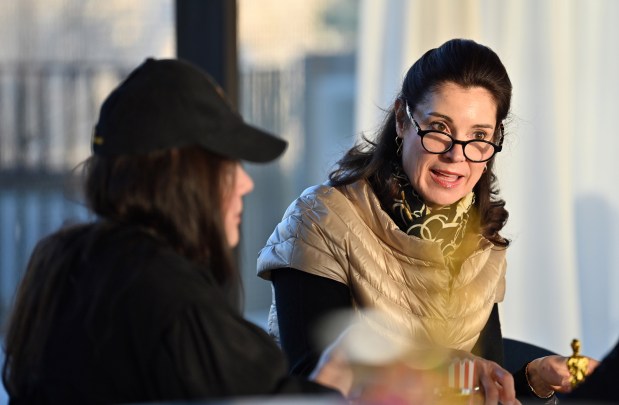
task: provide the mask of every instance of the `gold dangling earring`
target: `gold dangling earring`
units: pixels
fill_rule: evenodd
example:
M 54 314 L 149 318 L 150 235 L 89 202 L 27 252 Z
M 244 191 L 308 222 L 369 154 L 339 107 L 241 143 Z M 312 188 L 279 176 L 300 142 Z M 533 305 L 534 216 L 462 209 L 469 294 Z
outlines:
M 397 135 L 396 134 L 395 141 L 397 147 L 396 152 L 397 157 L 402 155 L 402 150 L 403 140 Z

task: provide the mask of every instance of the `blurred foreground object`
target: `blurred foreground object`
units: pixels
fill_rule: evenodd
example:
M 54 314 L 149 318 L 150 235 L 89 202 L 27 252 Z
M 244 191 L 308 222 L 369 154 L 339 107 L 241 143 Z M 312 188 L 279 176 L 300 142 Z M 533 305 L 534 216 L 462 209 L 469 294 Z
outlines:
M 484 404 L 489 397 L 492 404 L 495 397 L 501 400 L 510 400 L 509 396 L 513 394 L 513 384 L 509 373 L 495 364 L 461 350 L 456 350 L 429 344 L 420 349 L 411 347 L 410 342 L 402 335 L 385 333 L 384 324 L 387 320 L 381 312 L 372 309 L 361 311 L 342 311 L 324 320 L 320 331 L 326 335 L 333 324 L 346 325 L 346 330 L 324 352 L 326 356 L 339 357 L 350 371 L 347 383 L 348 388 L 342 391 L 353 404 L 439 405 L 448 404 Z M 321 342 L 326 343 L 329 339 L 324 335 Z M 507 386 L 504 377 L 509 379 Z M 337 364 L 337 360 L 330 363 Z
M 478 384 L 475 384 L 475 363 L 473 359 L 467 358 L 462 358 L 455 357 L 449 364 L 447 370 L 447 387 L 443 389 L 439 389 L 435 392 L 436 396 L 436 404 L 466 404 L 470 405 L 475 404 L 484 404 L 484 395 Z

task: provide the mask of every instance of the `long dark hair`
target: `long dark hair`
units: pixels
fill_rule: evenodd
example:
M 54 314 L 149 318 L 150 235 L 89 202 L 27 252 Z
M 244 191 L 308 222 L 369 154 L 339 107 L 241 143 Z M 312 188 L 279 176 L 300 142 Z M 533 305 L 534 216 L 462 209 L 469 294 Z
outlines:
M 222 204 L 229 181 L 234 178 L 234 161 L 224 158 L 198 147 L 186 147 L 153 152 L 144 155 L 107 157 L 92 156 L 84 164 L 84 193 L 88 207 L 101 219 L 95 226 L 136 225 L 163 241 L 189 260 L 203 264 L 201 268 L 212 273 L 234 301 L 239 299 L 241 286 L 231 250 L 228 244 L 223 223 Z M 71 268 L 83 253 L 84 239 L 90 237 L 92 225 L 82 224 L 62 229 L 40 241 L 33 251 L 23 279 L 18 289 L 5 340 L 6 359 L 3 368 L 3 381 L 10 395 L 32 393 L 32 384 L 41 365 L 45 345 L 56 318 L 58 305 L 63 298 L 62 290 L 70 283 Z
M 496 53 L 489 48 L 467 39 L 453 39 L 434 49 L 429 50 L 410 67 L 403 81 L 401 90 L 397 97 L 402 103 L 407 102 L 412 111 L 430 93 L 445 83 L 451 82 L 466 88 L 477 86 L 487 89 L 492 95 L 497 105 L 495 142 L 500 135 L 498 129 L 509 113 L 511 101 L 512 86 L 506 70 Z M 347 185 L 361 179 L 367 179 L 381 200 L 387 196 L 396 197 L 397 185 L 391 176 L 394 162 L 399 162 L 395 140 L 396 134 L 396 112 L 394 103 L 388 111 L 374 141 L 364 138 L 364 142 L 354 146 L 340 159 L 336 168 L 329 176 L 330 183 L 335 186 Z M 497 178 L 493 171 L 494 157 L 486 163 L 487 169 L 473 189 L 476 197 L 475 204 L 480 216 L 480 233 L 497 246 L 507 247 L 510 242 L 499 234 L 506 223 L 508 216 L 504 200 L 500 199 Z
M 117 223 L 138 224 L 153 230 L 184 256 L 193 261 L 208 264 L 218 281 L 222 284 L 237 276 L 223 226 L 222 197 L 228 185 L 221 182 L 234 172 L 233 161 L 219 156 L 199 147 L 186 147 L 153 152 L 144 155 L 132 156 L 104 157 L 93 156 L 86 163 L 85 197 L 91 210 L 100 217 Z

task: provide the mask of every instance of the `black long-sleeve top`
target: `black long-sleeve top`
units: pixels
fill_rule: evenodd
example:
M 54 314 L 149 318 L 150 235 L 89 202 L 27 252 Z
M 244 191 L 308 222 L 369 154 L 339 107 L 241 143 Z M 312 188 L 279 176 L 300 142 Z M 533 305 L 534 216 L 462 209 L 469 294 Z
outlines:
M 47 337 L 41 369 L 32 370 L 31 389 L 27 392 L 10 392 L 10 404 L 106 404 L 180 400 L 212 399 L 229 397 L 318 392 L 335 393 L 305 379 L 288 376 L 285 356 L 264 330 L 244 319 L 240 311 L 231 304 L 209 269 L 180 255 L 167 244 L 137 226 L 89 225 L 53 235 L 54 239 L 63 238 L 63 250 L 50 254 L 44 264 L 65 257 L 69 273 L 66 284 L 57 286 L 56 294 L 60 295 L 58 310 L 50 313 L 54 323 Z

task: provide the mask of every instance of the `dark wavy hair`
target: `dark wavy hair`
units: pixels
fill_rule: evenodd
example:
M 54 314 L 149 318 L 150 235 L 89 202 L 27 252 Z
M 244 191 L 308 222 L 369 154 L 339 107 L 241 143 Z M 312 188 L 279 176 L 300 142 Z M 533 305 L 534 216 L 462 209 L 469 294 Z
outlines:
M 505 68 L 496 53 L 489 48 L 467 39 L 452 39 L 439 47 L 428 51 L 410 67 L 403 81 L 401 90 L 397 97 L 403 106 L 405 101 L 413 111 L 430 93 L 449 81 L 465 88 L 482 87 L 488 90 L 496 102 L 497 108 L 495 141 L 500 137 L 499 129 L 509 112 L 511 103 L 512 85 Z M 387 113 L 374 141 L 364 138 L 362 143 L 355 145 L 338 161 L 336 169 L 329 174 L 330 183 L 334 186 L 341 186 L 350 184 L 364 178 L 369 182 L 381 201 L 388 201 L 395 197 L 398 189 L 396 182 L 392 179 L 393 163 L 401 161 L 396 152 L 396 112 L 394 103 Z M 479 232 L 496 246 L 507 247 L 510 242 L 499 233 L 506 223 L 508 216 L 504 200 L 500 199 L 497 179 L 493 169 L 495 156 L 487 164 L 487 168 L 474 188 L 476 207 L 480 217 Z
M 222 204 L 230 179 L 234 179 L 234 161 L 209 152 L 201 147 L 186 147 L 148 153 L 143 155 L 108 157 L 92 156 L 83 164 L 85 198 L 89 209 L 101 219 L 94 224 L 80 224 L 64 228 L 41 240 L 34 249 L 17 292 L 15 303 L 9 321 L 5 341 L 6 356 L 2 375 L 5 386 L 11 395 L 24 396 L 36 395 L 32 388 L 43 358 L 44 346 L 58 316 L 57 309 L 63 297 L 63 291 L 70 283 L 71 269 L 96 238 L 91 231 L 93 225 L 103 232 L 111 227 L 127 225 L 138 226 L 159 239 L 164 241 L 181 255 L 194 262 L 205 264 L 201 268 L 212 273 L 233 300 L 240 302 L 241 288 L 240 280 L 226 236 L 222 214 Z

